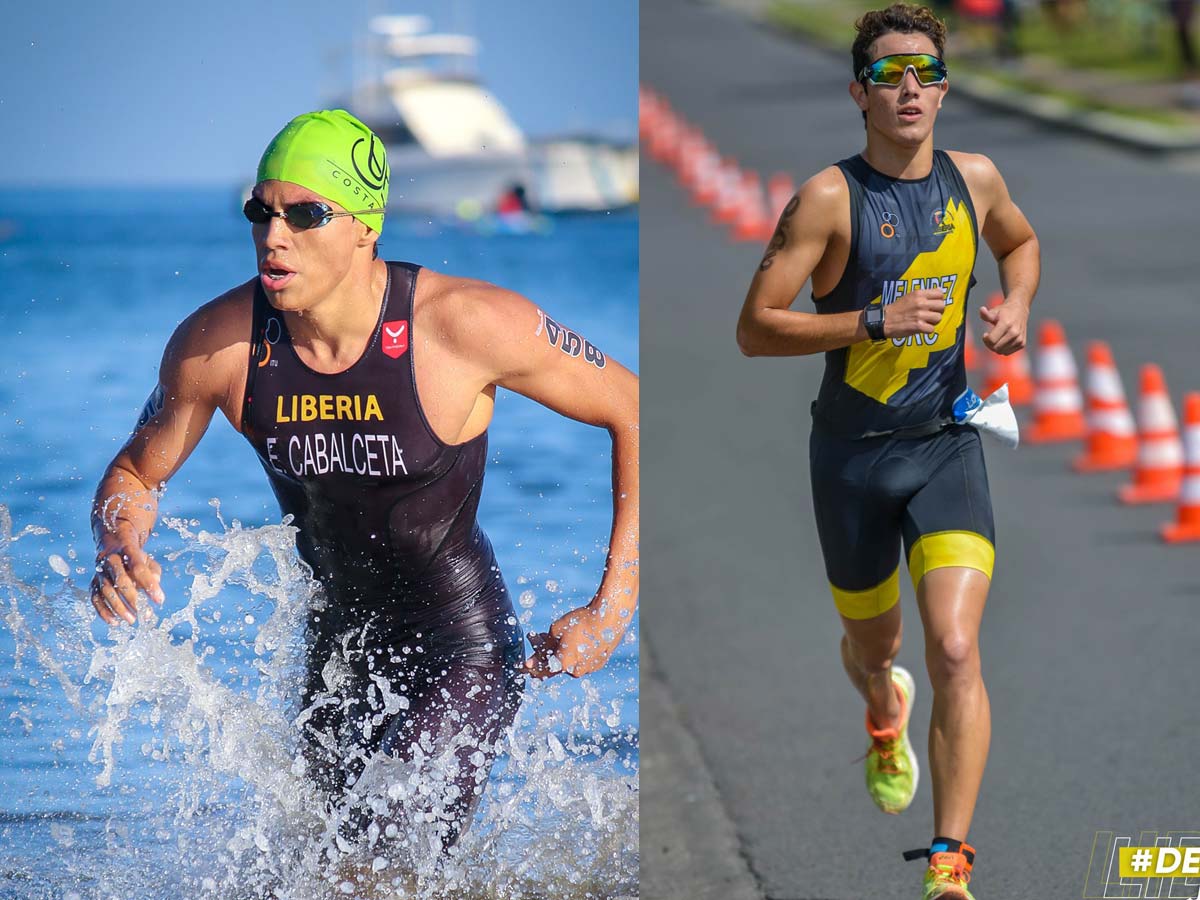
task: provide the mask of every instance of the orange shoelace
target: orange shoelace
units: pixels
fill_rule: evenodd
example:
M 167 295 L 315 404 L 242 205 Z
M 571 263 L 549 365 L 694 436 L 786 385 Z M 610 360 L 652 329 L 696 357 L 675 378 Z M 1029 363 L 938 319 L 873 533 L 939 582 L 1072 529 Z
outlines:
M 873 748 L 876 752 L 879 759 L 878 771 L 884 774 L 899 775 L 903 772 L 895 762 L 896 740 L 888 738 L 873 738 Z
M 952 856 L 956 858 L 954 863 L 935 861 L 931 862 L 929 869 L 933 874 L 935 883 L 943 883 L 958 886 L 964 886 L 970 883 L 971 875 L 966 863 L 966 857 L 961 854 L 935 854 L 935 857 Z
M 898 738 L 889 738 L 873 737 L 871 746 L 867 752 L 851 761 L 851 764 L 863 763 L 874 749 L 881 762 L 877 769 L 884 774 L 900 775 L 902 771 L 894 761 L 898 744 Z
M 903 774 L 901 769 L 893 762 L 900 741 L 899 724 L 885 729 L 877 729 L 872 721 L 868 710 L 865 717 L 866 729 L 872 740 L 872 745 L 867 752 L 852 762 L 857 763 L 863 762 L 870 754 L 871 750 L 875 750 L 881 762 L 877 769 L 883 774 L 894 775 Z M 900 687 L 896 684 L 895 688 L 900 707 L 900 714 L 898 722 L 903 721 L 906 709 L 906 700 Z

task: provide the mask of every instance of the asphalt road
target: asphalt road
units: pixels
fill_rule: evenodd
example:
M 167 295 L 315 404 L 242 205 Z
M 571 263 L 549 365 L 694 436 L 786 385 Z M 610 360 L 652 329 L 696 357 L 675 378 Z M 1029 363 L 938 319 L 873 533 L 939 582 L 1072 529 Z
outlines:
M 903 817 L 884 816 L 868 800 L 856 759 L 865 749 L 861 702 L 841 671 L 837 650 L 840 628 L 827 588 L 813 521 L 807 466 L 808 405 L 820 381 L 822 358 L 744 359 L 734 345 L 734 321 L 762 247 L 731 243 L 646 154 L 642 169 L 641 306 L 642 315 L 644 640 L 648 646 L 641 734 L 643 762 L 642 897 L 696 897 L 720 875 L 769 899 L 919 897 L 922 864 L 902 862 L 901 850 L 929 845 L 933 816 L 928 779 Z M 972 886 L 978 898 L 1081 897 L 1097 830 L 1134 834 L 1149 828 L 1200 828 L 1200 795 L 1193 772 L 1200 727 L 1193 657 L 1200 635 L 1200 545 L 1168 547 L 1158 542 L 1157 527 L 1175 514 L 1170 506 L 1126 508 L 1114 501 L 1124 474 L 1077 476 L 1067 471 L 1076 446 L 1006 448 L 986 443 L 998 538 L 997 569 L 980 640 L 993 717 L 991 754 L 970 838 L 980 852 Z M 1179 409 L 1183 390 L 1200 389 L 1196 237 L 1200 216 L 1200 179 L 1195 164 L 1143 158 L 977 107 L 951 91 L 937 125 L 938 145 L 990 154 L 1042 239 L 1044 274 L 1033 318 L 1058 317 L 1082 366 L 1087 339 L 1108 340 L 1131 396 L 1141 362 L 1160 363 Z M 641 5 L 641 78 L 743 164 L 765 175 L 786 170 L 798 180 L 863 147 L 862 122 L 846 91 L 849 63 L 784 39 L 719 7 L 678 0 L 657 0 Z M 898 659 L 919 677 L 912 731 L 924 769 L 929 692 L 915 602 L 903 577 L 906 641 Z M 975 307 L 999 284 L 987 247 L 981 249 Z M 672 766 L 684 785 L 651 776 Z M 724 837 L 697 854 L 710 832 Z

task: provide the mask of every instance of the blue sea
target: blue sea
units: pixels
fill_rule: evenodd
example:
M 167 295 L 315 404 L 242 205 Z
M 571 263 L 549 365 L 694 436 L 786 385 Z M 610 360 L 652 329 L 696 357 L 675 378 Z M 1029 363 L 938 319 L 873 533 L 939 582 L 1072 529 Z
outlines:
M 254 250 L 233 188 L 0 191 L 0 783 L 0 896 L 29 898 L 618 897 L 637 893 L 637 619 L 606 669 L 583 680 L 562 676 L 534 686 L 485 791 L 474 825 L 449 858 L 419 851 L 422 836 L 413 832 L 403 864 L 388 857 L 388 840 L 349 848 L 314 808 L 305 781 L 291 770 L 296 728 L 287 712 L 299 685 L 298 635 L 311 590 L 254 453 L 219 415 L 160 501 L 160 524 L 148 547 L 163 566 L 167 602 L 132 628 L 108 630 L 86 600 L 94 554 L 88 523 L 91 497 L 103 469 L 127 437 L 156 378 L 162 347 L 177 324 L 197 306 L 255 274 Z M 503 390 L 497 399 L 481 513 L 526 631 L 542 631 L 563 612 L 587 602 L 598 585 L 610 528 L 610 443 L 607 433 L 558 416 Z M 493 234 L 424 219 L 391 219 L 381 242 L 381 255 L 496 283 L 518 291 L 621 362 L 636 369 L 638 346 L 638 217 L 626 214 L 554 218 L 544 235 Z M 419 791 L 421 774 L 407 773 L 409 787 Z

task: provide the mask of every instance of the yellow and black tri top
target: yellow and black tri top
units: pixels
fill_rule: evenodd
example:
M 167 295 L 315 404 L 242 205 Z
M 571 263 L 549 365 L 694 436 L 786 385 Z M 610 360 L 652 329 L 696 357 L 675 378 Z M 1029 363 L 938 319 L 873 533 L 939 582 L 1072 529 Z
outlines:
M 851 209 L 850 250 L 846 268 L 837 286 L 823 298 L 813 298 L 819 314 L 861 310 L 870 304 L 889 304 L 910 291 L 940 287 L 946 291 L 946 310 L 933 334 L 861 342 L 826 354 L 826 370 L 813 411 L 815 424 L 820 430 L 848 438 L 920 427 L 950 416 L 954 400 L 966 387 L 963 351 L 966 303 L 972 285 L 978 238 L 975 212 L 963 177 L 946 152 L 935 149 L 931 174 L 921 179 L 892 178 L 872 169 L 860 155 L 837 162 L 849 186 Z

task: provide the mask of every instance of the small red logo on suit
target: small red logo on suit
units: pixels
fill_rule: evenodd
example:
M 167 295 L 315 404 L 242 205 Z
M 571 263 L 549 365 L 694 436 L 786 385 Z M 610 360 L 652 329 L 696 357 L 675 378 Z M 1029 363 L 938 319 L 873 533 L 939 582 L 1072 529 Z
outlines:
M 408 323 L 405 319 L 383 323 L 382 351 L 388 356 L 395 359 L 401 357 L 408 348 Z

